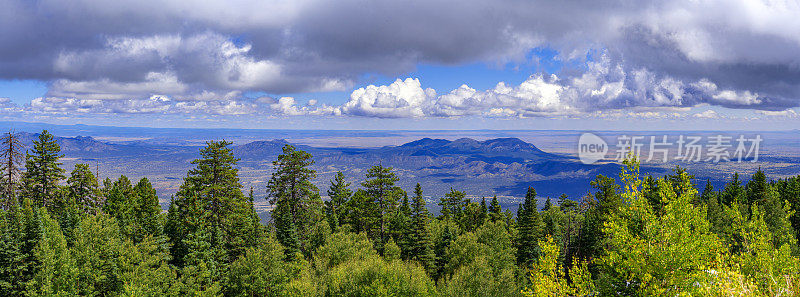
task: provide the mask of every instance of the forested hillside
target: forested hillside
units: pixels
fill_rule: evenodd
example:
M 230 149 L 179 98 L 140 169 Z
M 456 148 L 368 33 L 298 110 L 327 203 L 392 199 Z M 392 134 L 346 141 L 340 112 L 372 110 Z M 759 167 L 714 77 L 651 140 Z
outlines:
M 2 143 L 2 208 L 0 212 L 0 296 L 540 296 L 681 295 L 726 296 L 737 295 L 792 296 L 800 289 L 798 235 L 800 228 L 800 176 L 773 180 L 759 170 L 744 185 L 736 174 L 721 190 L 678 166 L 665 176 L 640 175 L 638 160 L 627 160 L 618 176 L 597 175 L 591 183 L 592 193 L 580 198 L 565 196 L 538 206 L 536 190 L 531 186 L 515 214 L 502 208 L 495 196 L 472 201 L 458 188 L 438 198 L 441 211 L 436 217 L 427 209 L 421 180 L 412 190 L 398 187 L 399 178 L 391 168 L 377 164 L 368 170 L 363 183 L 351 184 L 355 178 L 338 173 L 324 190 L 316 187 L 313 155 L 287 144 L 275 161 L 266 189 L 243 189 L 239 180 L 237 162 L 229 141 L 211 141 L 200 151 L 165 213 L 160 209 L 155 190 L 147 179 L 132 181 L 124 176 L 99 182 L 89 165 L 78 165 L 69 174 L 59 166 L 60 148 L 51 134 L 44 130 L 27 153 L 21 152 L 13 133 L 6 134 Z M 256 191 L 265 192 L 273 208 L 269 224 L 261 224 L 252 203 Z

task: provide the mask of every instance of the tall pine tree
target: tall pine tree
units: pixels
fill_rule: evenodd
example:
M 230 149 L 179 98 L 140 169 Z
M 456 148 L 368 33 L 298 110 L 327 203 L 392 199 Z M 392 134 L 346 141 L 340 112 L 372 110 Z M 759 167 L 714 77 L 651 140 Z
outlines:
M 383 246 L 388 239 L 387 225 L 389 214 L 393 212 L 397 205 L 397 198 L 396 194 L 395 183 L 398 179 L 390 167 L 384 167 L 381 165 L 377 165 L 370 168 L 366 174 L 367 180 L 361 184 L 365 189 L 366 193 L 371 199 L 374 206 L 374 212 L 373 217 L 375 218 L 377 226 L 373 226 L 373 239 L 378 251 L 383 253 Z
M 525 197 L 525 202 L 519 206 L 517 217 L 518 234 L 516 242 L 517 250 L 517 259 L 518 265 L 525 267 L 529 266 L 539 256 L 539 252 L 538 242 L 542 236 L 543 222 L 537 208 L 537 203 L 536 192 L 533 187 L 529 187 Z
M 102 198 L 102 194 L 99 188 L 98 182 L 95 176 L 91 171 L 87 164 L 76 164 L 67 182 L 70 200 L 75 201 L 80 211 L 84 213 L 95 213 L 98 208 L 101 207 Z
M 227 141 L 209 141 L 206 146 L 200 150 L 200 158 L 192 161 L 196 167 L 188 172 L 183 184 L 173 199 L 165 228 L 172 244 L 172 252 L 176 263 L 182 265 L 187 255 L 204 251 L 192 250 L 193 243 L 199 238 L 216 249 L 223 249 L 229 258 L 222 263 L 228 263 L 243 253 L 245 249 L 256 244 L 261 230 L 252 202 L 242 193 L 236 166 L 238 160 L 234 157 Z M 145 194 L 144 207 L 155 209 L 152 195 Z M 143 185 L 144 192 L 150 191 Z
M 418 182 L 415 187 L 413 201 L 411 204 L 411 231 L 410 238 L 411 246 L 408 255 L 409 260 L 419 262 L 426 270 L 430 275 L 434 275 L 436 270 L 435 263 L 434 246 L 428 228 L 430 217 L 420 184 Z
M 325 202 L 326 208 L 326 214 L 330 227 L 333 232 L 337 232 L 339 225 L 343 224 L 343 209 L 350 198 L 352 192 L 349 188 L 350 184 L 346 181 L 343 173 L 338 171 L 333 181 L 330 181 L 330 187 L 327 192 L 329 196 L 330 200 Z
M 34 140 L 32 150 L 26 154 L 26 171 L 23 176 L 23 190 L 26 197 L 32 200 L 35 205 L 44 206 L 50 208 L 54 207 L 58 193 L 58 183 L 65 178 L 64 174 L 65 170 L 59 167 L 62 164 L 57 161 L 64 155 L 60 153 L 60 148 L 53 136 L 46 129 L 38 136 L 38 140 Z
M 488 208 L 490 222 L 497 222 L 502 220 L 503 219 L 503 215 L 501 205 L 500 205 L 496 195 L 494 195 Z
M 287 257 L 292 259 L 298 249 L 309 256 L 312 249 L 311 236 L 323 219 L 322 208 L 322 201 L 319 195 L 319 189 L 311 182 L 316 176 L 316 171 L 308 168 L 314 164 L 311 154 L 301 150 L 297 150 L 294 146 L 284 145 L 283 152 L 273 164 L 275 170 L 267 186 L 267 196 L 271 204 L 275 205 L 272 214 L 276 229 L 276 236 L 279 242 L 284 245 Z

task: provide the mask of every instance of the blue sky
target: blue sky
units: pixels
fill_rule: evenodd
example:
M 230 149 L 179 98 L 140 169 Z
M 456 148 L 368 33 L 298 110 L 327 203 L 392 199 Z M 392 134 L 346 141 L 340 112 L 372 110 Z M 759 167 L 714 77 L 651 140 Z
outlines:
M 0 119 L 17 121 L 137 126 L 226 127 L 322 129 L 650 129 L 692 129 L 696 128 L 785 130 L 800 128 L 800 37 L 796 33 L 800 4 L 770 1 L 618 1 L 590 3 L 579 1 L 377 1 L 366 4 L 360 1 L 269 1 L 239 0 L 223 3 L 211 2 L 107 1 L 87 0 L 69 2 L 0 0 Z

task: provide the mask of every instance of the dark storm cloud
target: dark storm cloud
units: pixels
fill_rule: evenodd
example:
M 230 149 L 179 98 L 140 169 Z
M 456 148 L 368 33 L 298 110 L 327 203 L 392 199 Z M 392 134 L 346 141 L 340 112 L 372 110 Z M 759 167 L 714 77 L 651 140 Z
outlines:
M 516 88 L 515 95 L 506 94 L 504 88 L 481 90 L 467 97 L 468 88 L 444 100 L 426 91 L 410 100 L 421 107 L 397 112 L 404 116 L 504 113 L 533 114 L 577 109 L 587 111 L 645 106 L 685 107 L 705 103 L 729 107 L 779 110 L 800 105 L 800 6 L 794 1 L 391 1 L 370 2 L 358 0 L 326 1 L 196 1 L 0 0 L 0 79 L 37 79 L 51 82 L 50 96 L 89 100 L 145 100 L 156 94 L 189 100 L 196 95 L 251 91 L 278 93 L 335 90 L 348 90 L 365 72 L 399 76 L 421 63 L 452 65 L 476 62 L 522 62 L 531 48 L 548 47 L 559 51 L 559 59 L 598 64 L 599 69 L 565 69 L 557 79 L 537 81 Z M 381 99 L 372 100 L 369 94 L 355 96 L 333 114 L 371 115 L 369 102 L 407 107 L 405 99 L 377 92 Z M 553 88 L 558 89 L 558 105 L 549 97 Z M 392 111 L 381 109 L 379 116 L 397 116 Z M 587 59 L 587 52 L 602 51 L 600 55 Z

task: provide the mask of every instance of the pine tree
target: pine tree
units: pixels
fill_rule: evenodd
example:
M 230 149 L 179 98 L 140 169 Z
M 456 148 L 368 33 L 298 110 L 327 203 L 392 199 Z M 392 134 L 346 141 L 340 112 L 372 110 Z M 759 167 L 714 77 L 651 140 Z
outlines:
M 34 252 L 42 237 L 41 221 L 39 217 L 40 212 L 35 209 L 29 199 L 23 198 L 21 205 L 16 205 L 7 211 L 0 211 L 1 218 L 0 225 L 1 229 L 0 240 L 0 293 L 4 296 L 25 296 L 26 283 L 30 281 L 41 267 L 41 265 Z
M 529 266 L 539 255 L 539 251 L 538 242 L 542 235 L 543 222 L 537 208 L 537 203 L 536 192 L 533 187 L 529 187 L 525 197 L 525 201 L 518 209 L 517 219 L 518 233 L 516 242 L 517 250 L 517 261 L 518 265 L 525 267 Z
M 447 265 L 450 261 L 450 258 L 447 252 L 451 244 L 456 238 L 456 234 L 452 229 L 449 224 L 446 224 L 444 229 L 440 240 L 435 243 L 434 250 L 436 262 L 436 272 L 434 276 L 434 280 L 438 280 L 445 274 Z
M 602 230 L 604 223 L 609 217 L 612 214 L 621 207 L 624 203 L 618 192 L 619 186 L 613 178 L 606 177 L 602 175 L 598 175 L 590 184 L 593 188 L 597 189 L 596 193 L 587 195 L 582 203 L 587 209 L 584 215 L 584 219 L 582 228 L 579 239 L 578 255 L 584 259 L 589 260 L 600 252 L 601 243 L 603 236 Z
M 349 225 L 353 232 L 359 233 L 363 232 L 367 233 L 372 232 L 371 228 L 375 225 L 377 209 L 372 199 L 365 190 L 359 189 L 354 192 L 349 201 L 347 202 L 344 213 L 345 223 Z
M 745 191 L 741 184 L 738 173 L 734 173 L 733 177 L 725 186 L 721 196 L 722 203 L 726 205 L 731 205 L 734 201 L 738 204 L 747 206 L 749 205 L 745 200 Z
M 227 252 L 228 260 L 222 263 L 227 263 L 238 257 L 246 248 L 255 246 L 260 229 L 252 202 L 242 193 L 236 166 L 238 160 L 234 157 L 227 141 L 209 141 L 206 146 L 200 150 L 200 158 L 192 161 L 196 167 L 190 170 L 172 201 L 165 229 L 171 243 L 173 259 L 180 267 L 185 261 L 184 257 L 193 252 L 203 252 L 191 250 L 187 240 L 199 238 L 198 232 L 204 232 L 203 238 L 207 239 L 214 248 L 221 248 Z M 153 202 L 154 196 L 147 194 L 149 202 L 142 205 L 155 209 Z
M 768 183 L 766 179 L 766 176 L 759 166 L 757 173 L 754 173 L 751 179 L 746 186 L 746 193 L 748 206 L 754 203 L 758 203 L 760 204 L 765 202 L 767 198 L 768 187 Z
M 133 206 L 130 202 L 133 198 L 134 194 L 132 185 L 129 179 L 124 174 L 114 181 L 108 192 L 103 207 L 103 211 L 116 219 L 123 229 L 129 225 L 133 212 L 130 208 Z
M 558 203 L 561 210 L 566 213 L 572 211 L 577 211 L 578 205 L 575 201 L 569 199 L 567 195 L 566 194 L 562 194 L 559 198 L 559 202 Z
M 33 148 L 30 153 L 26 154 L 26 171 L 23 176 L 23 188 L 25 196 L 29 198 L 37 205 L 53 208 L 58 192 L 58 184 L 64 177 L 65 170 L 59 167 L 62 164 L 57 161 L 64 155 L 60 153 L 60 147 L 55 140 L 52 134 L 45 130 L 39 135 L 38 140 L 33 140 Z
M 435 273 L 435 257 L 433 249 L 433 243 L 428 228 L 430 217 L 420 184 L 418 182 L 415 187 L 413 201 L 411 205 L 411 230 L 410 241 L 411 245 L 408 257 L 412 261 L 418 261 L 431 276 Z
M 308 168 L 314 164 L 311 154 L 297 149 L 290 145 L 283 146 L 283 152 L 273 164 L 275 170 L 267 186 L 267 196 L 271 204 L 275 205 L 272 215 L 276 226 L 277 238 L 284 246 L 288 257 L 292 257 L 297 248 L 309 256 L 312 248 L 310 240 L 311 233 L 323 219 L 322 208 L 322 201 L 319 195 L 319 191 L 312 181 L 316 176 L 316 171 Z
M 546 211 L 551 209 L 553 206 L 552 202 L 551 201 L 550 197 L 547 197 L 545 203 L 544 207 L 543 207 L 542 211 Z
M 77 266 L 67 246 L 67 240 L 62 232 L 57 221 L 51 218 L 48 212 L 44 209 L 40 209 L 41 227 L 41 239 L 37 245 L 33 252 L 36 259 L 41 263 L 40 268 L 36 272 L 31 281 L 27 283 L 27 294 L 35 296 L 59 296 L 78 295 L 77 280 L 78 273 Z
M 449 192 L 442 198 L 440 199 L 441 213 L 443 217 L 456 220 L 461 217 L 462 210 L 462 206 L 465 197 L 465 193 L 460 191 L 454 190 L 452 187 Z
M 77 204 L 80 211 L 84 213 L 95 213 L 101 205 L 102 201 L 102 194 L 99 188 L 98 182 L 94 175 L 87 164 L 76 164 L 67 182 L 70 200 L 75 201 Z
M 325 203 L 326 207 L 326 214 L 332 231 L 336 232 L 338 228 L 343 222 L 343 209 L 350 198 L 352 191 L 349 189 L 350 183 L 346 182 L 343 172 L 337 172 L 336 176 L 330 183 L 330 187 L 327 193 L 331 199 Z
M 411 241 L 410 237 L 411 231 L 411 208 L 407 193 L 404 192 L 396 194 L 403 197 L 397 208 L 393 213 L 389 229 L 390 237 L 401 250 L 401 254 L 400 255 L 403 260 L 407 260 L 410 252 Z
M 0 146 L 2 146 L 2 153 L 0 153 L 0 157 L 2 158 L 2 180 L 4 184 L 2 188 L 2 196 L 5 200 L 2 206 L 5 209 L 11 209 L 13 205 L 17 204 L 17 194 L 16 196 L 17 187 L 16 183 L 20 174 L 20 166 L 24 158 L 23 151 L 24 151 L 24 147 L 18 135 L 11 131 L 7 131 L 0 140 Z
M 716 199 L 717 197 L 712 184 L 711 184 L 710 180 L 707 180 L 706 183 L 705 187 L 702 193 L 699 198 L 701 203 L 707 203 L 712 199 Z
M 163 232 L 159 217 L 161 210 L 158 197 L 155 190 L 147 178 L 142 178 L 133 188 L 133 196 L 131 200 L 131 207 L 129 208 L 132 212 L 133 225 L 130 229 L 133 242 L 137 244 L 149 236 L 156 237 L 161 236 Z
M 499 203 L 496 194 L 492 199 L 488 209 L 489 213 L 489 217 L 492 222 L 497 222 L 501 220 L 503 218 L 502 209 Z
M 392 213 L 397 205 L 397 198 L 396 194 L 395 183 L 398 179 L 390 167 L 384 167 L 381 165 L 377 165 L 370 168 L 366 174 L 367 180 L 361 184 L 365 189 L 366 193 L 371 199 L 374 206 L 373 210 L 376 212 L 373 215 L 376 221 L 377 226 L 369 229 L 375 229 L 374 242 L 379 253 L 383 253 L 383 246 L 388 238 L 387 226 L 388 214 Z

